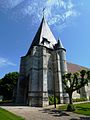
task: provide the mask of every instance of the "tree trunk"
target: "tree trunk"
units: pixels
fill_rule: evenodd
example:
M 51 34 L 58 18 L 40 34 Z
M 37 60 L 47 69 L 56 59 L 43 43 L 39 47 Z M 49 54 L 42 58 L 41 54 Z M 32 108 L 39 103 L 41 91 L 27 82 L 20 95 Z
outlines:
M 70 92 L 69 95 L 69 104 L 73 104 L 72 99 L 72 92 Z
M 75 111 L 75 110 L 72 99 L 72 92 L 68 93 L 69 95 L 69 103 L 67 107 L 67 111 Z

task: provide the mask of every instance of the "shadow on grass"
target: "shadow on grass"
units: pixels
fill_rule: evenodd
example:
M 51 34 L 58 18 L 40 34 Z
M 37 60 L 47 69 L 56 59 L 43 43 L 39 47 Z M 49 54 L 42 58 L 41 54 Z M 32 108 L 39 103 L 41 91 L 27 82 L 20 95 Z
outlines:
M 78 106 L 78 107 L 75 108 L 78 110 L 89 111 L 90 111 L 90 108 Z
M 55 109 L 44 109 L 39 111 L 42 111 L 42 113 L 46 113 L 51 114 L 51 115 L 56 117 L 65 116 L 69 116 L 69 114 L 68 114 L 63 111 Z

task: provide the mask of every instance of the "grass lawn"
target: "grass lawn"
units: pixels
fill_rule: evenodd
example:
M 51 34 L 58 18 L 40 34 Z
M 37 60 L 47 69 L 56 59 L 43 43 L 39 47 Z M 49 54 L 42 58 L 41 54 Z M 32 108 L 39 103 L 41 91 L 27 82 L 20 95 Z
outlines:
M 74 112 L 76 113 L 85 115 L 90 116 L 90 103 L 82 103 L 80 104 L 74 104 L 74 105 L 76 109 Z M 68 105 L 62 105 L 64 106 L 60 106 L 59 109 L 64 110 L 66 110 L 67 106 Z
M 22 118 L 11 113 L 1 108 L 0 109 L 0 120 L 26 120 Z

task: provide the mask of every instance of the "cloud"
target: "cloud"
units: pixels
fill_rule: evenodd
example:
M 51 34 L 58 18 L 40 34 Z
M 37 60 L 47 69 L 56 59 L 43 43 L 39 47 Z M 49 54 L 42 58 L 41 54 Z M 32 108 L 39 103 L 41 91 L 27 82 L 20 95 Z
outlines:
M 34 0 L 1 0 L 0 3 L 0 5 L 7 9 L 7 8 L 12 11 L 12 16 L 15 17 L 17 16 L 22 17 L 26 19 L 26 16 L 30 16 L 31 18 L 31 20 L 33 24 L 37 23 L 42 20 L 41 19 L 43 14 L 43 11 L 42 13 L 44 6 L 45 8 L 45 13 L 44 11 L 45 17 L 47 20 L 49 24 L 50 25 L 59 24 L 61 25 L 62 23 L 67 21 L 68 19 L 76 17 L 81 14 L 76 10 L 76 4 L 71 1 L 73 0 L 44 0 L 40 1 Z M 14 12 L 14 16 L 13 14 Z
M 68 19 L 76 17 L 80 15 L 80 13 L 75 9 L 75 5 L 70 1 L 72 0 L 67 0 L 67 2 L 64 1 L 66 0 L 49 0 L 49 2 L 47 2 L 46 7 L 47 5 L 46 9 L 45 13 L 46 12 L 45 14 L 46 18 L 49 22 L 50 25 L 57 23 L 61 25 L 63 23 L 67 21 Z
M 68 9 L 73 9 L 74 5 L 71 1 L 72 0 L 69 0 L 67 6 Z
M 78 13 L 74 10 L 69 10 L 64 13 L 64 17 L 67 18 L 73 16 L 71 17 L 75 16 L 73 17 L 80 15 L 80 13 Z
M 0 0 L 0 6 L 5 9 L 10 9 L 15 7 L 19 4 L 25 0 Z
M 17 65 L 7 59 L 2 57 L 0 57 L 0 67 L 7 66 L 15 66 Z
M 51 5 L 51 7 L 53 6 L 64 7 L 62 8 L 66 9 L 66 5 L 67 5 L 65 1 L 63 0 L 47 0 L 46 5 L 50 7 Z
M 34 18 L 35 16 L 38 21 L 38 19 L 41 20 L 43 12 L 42 11 L 45 6 L 45 13 L 44 11 L 45 17 L 47 20 L 50 26 L 51 25 L 56 23 L 60 23 L 59 24 L 65 21 L 69 18 L 75 17 L 79 15 L 79 12 L 75 9 L 75 5 L 73 4 L 71 0 L 67 0 L 67 2 L 64 0 L 48 0 L 41 2 L 42 1 L 36 2 L 35 1 L 35 0 L 34 1 L 33 3 L 27 3 L 29 4 L 25 7 L 24 8 L 22 11 L 24 15 L 34 15 Z

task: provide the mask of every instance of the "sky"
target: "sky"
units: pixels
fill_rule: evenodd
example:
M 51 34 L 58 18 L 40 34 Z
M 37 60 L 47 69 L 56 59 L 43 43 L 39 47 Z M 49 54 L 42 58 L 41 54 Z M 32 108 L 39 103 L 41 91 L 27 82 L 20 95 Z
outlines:
M 20 61 L 20 57 L 25 55 L 27 52 L 39 26 L 43 15 L 43 8 L 45 8 L 44 14 L 45 18 L 47 21 L 56 39 L 60 38 L 63 44 L 67 51 L 67 61 L 76 64 L 90 68 L 90 17 L 90 0 L 41 0 L 43 1 L 37 0 L 0 0 L 0 78 L 1 78 L 6 74 L 10 72 L 17 71 L 19 71 Z

